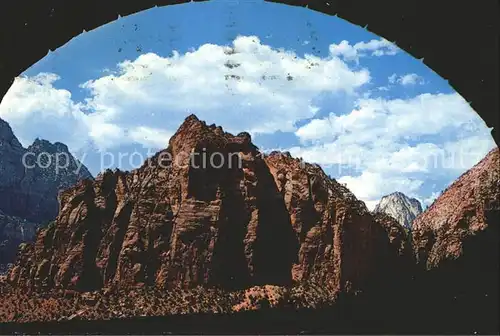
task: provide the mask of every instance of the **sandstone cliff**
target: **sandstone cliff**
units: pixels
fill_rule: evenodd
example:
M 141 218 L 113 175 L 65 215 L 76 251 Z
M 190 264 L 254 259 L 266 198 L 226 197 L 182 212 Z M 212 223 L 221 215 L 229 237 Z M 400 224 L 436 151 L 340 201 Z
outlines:
M 86 180 L 60 194 L 60 211 L 55 225 L 41 231 L 35 244 L 24 246 L 14 267 L 7 278 L 14 286 L 38 289 L 66 288 L 86 291 L 109 287 L 137 287 L 150 285 L 162 288 L 205 286 L 221 287 L 226 289 L 245 288 L 255 285 L 288 285 L 294 282 L 314 281 L 335 291 L 354 292 L 386 279 L 389 273 L 379 272 L 389 268 L 387 255 L 401 250 L 400 238 L 389 239 L 390 235 L 404 234 L 403 230 L 387 231 L 387 226 L 373 218 L 363 202 L 359 201 L 347 189 L 325 175 L 319 166 L 306 164 L 285 153 L 262 154 L 252 143 L 249 134 L 244 132 L 234 136 L 213 125 L 208 126 L 191 114 L 170 140 L 168 147 L 151 158 L 140 168 L 131 172 L 107 171 L 97 177 L 95 181 Z M 216 158 L 212 164 L 203 165 L 204 158 Z

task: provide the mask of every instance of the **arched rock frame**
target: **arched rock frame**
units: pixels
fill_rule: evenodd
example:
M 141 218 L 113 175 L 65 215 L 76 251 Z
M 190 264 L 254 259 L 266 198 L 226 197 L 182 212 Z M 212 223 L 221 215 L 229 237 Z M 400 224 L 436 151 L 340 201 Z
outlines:
M 266 1 L 299 6 L 343 18 L 395 43 L 401 48 L 423 62 L 441 76 L 449 81 L 450 85 L 466 99 L 489 127 L 493 127 L 492 134 L 496 144 L 500 146 L 498 98 L 498 42 L 499 34 L 498 15 L 499 5 L 497 0 L 465 1 L 445 0 L 271 0 Z M 52 50 L 56 49 L 84 31 L 88 31 L 127 15 L 154 7 L 191 2 L 186 0 L 16 0 L 3 3 L 0 12 L 0 43 L 2 50 L 0 54 L 0 97 L 4 96 L 16 77 Z M 253 1 L 249 0 L 226 0 L 231 1 Z

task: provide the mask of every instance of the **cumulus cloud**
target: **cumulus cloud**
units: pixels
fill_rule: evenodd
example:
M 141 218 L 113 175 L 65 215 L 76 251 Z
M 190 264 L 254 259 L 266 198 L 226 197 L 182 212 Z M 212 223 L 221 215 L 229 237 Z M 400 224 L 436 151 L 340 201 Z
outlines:
M 0 117 L 8 121 L 15 130 L 17 136 L 24 146 L 28 146 L 37 137 L 43 138 L 54 141 L 64 141 L 73 148 L 78 148 L 82 145 L 78 139 L 86 138 L 89 131 L 85 115 L 82 111 L 82 104 L 73 102 L 71 93 L 67 90 L 54 88 L 53 83 L 61 78 L 54 74 L 41 73 L 36 76 L 28 78 L 24 77 L 17 78 L 3 99 L 0 105 Z
M 484 123 L 461 96 L 455 93 L 451 94 L 433 94 L 425 93 L 409 99 L 395 99 L 389 100 L 381 98 L 374 99 L 370 98 L 357 100 L 355 109 L 350 113 L 338 116 L 331 112 L 327 118 L 315 119 L 297 130 L 296 134 L 303 143 L 316 140 L 326 141 L 335 139 L 340 136 L 344 139 L 348 139 L 350 143 L 371 142 L 381 139 L 396 140 L 402 138 L 418 138 L 425 135 L 434 135 L 449 129 L 465 131 L 471 129 L 476 131 L 484 128 Z
M 388 78 L 389 83 L 394 84 L 400 84 L 404 86 L 415 85 L 421 85 L 425 84 L 425 82 L 424 78 L 414 73 L 409 73 L 411 74 L 407 74 L 400 76 L 395 75 L 397 74 L 393 74 L 390 76 Z
M 369 71 L 365 69 L 354 71 L 343 61 L 333 54 L 323 58 L 310 55 L 299 56 L 290 51 L 276 49 L 264 44 L 256 36 L 239 36 L 228 46 L 205 44 L 184 54 L 174 52 L 169 58 L 152 53 L 143 54 L 134 60 L 127 60 L 118 64 L 116 71 L 99 78 L 80 84 L 90 94 L 84 102 L 73 102 L 70 91 L 55 88 L 53 83 L 59 79 L 55 74 L 42 74 L 34 78 L 21 77 L 16 80 L 0 107 L 0 116 L 24 131 L 23 138 L 30 139 L 36 133 L 50 140 L 56 133 L 59 141 L 74 142 L 76 131 L 81 144 L 75 143 L 73 147 L 79 147 L 88 139 L 98 147 L 103 149 L 132 142 L 163 147 L 172 133 L 188 113 L 195 113 L 204 120 L 221 124 L 230 131 L 240 131 L 243 127 L 251 133 L 272 133 L 278 131 L 296 131 L 295 123 L 300 120 L 314 117 L 320 107 L 314 105 L 313 99 L 324 93 L 341 93 L 347 95 L 355 95 L 357 90 L 370 81 Z M 40 127 L 40 121 L 46 122 L 46 127 Z
M 347 61 L 352 61 L 359 62 L 359 59 L 362 57 L 372 56 L 379 57 L 387 55 L 394 55 L 398 53 L 400 49 L 392 43 L 387 40 L 383 39 L 378 40 L 374 39 L 368 42 L 359 42 L 353 45 L 351 45 L 348 41 L 344 40 L 338 44 L 334 44 L 330 45 L 329 49 L 331 54 L 335 56 L 340 57 Z
M 369 171 L 365 171 L 360 176 L 344 176 L 337 180 L 341 183 L 345 183 L 352 192 L 359 198 L 367 200 L 375 200 L 381 196 L 389 194 L 397 190 L 409 195 L 415 195 L 418 190 L 423 183 L 423 181 L 416 180 L 399 176 L 393 176 L 392 178 L 388 179 L 383 175 L 379 173 Z
M 295 132 L 303 145 L 290 148 L 290 152 L 305 159 L 326 166 L 359 197 L 368 203 L 373 204 L 385 194 L 395 191 L 401 191 L 413 197 L 421 198 L 423 182 L 430 177 L 439 177 L 450 182 L 483 158 L 494 145 L 492 138 L 484 123 L 461 96 L 454 94 L 423 94 L 410 99 L 360 99 L 351 113 L 337 116 L 333 112 L 326 118 L 312 120 Z
M 136 127 L 131 129 L 129 133 L 130 138 L 135 142 L 143 144 L 151 148 L 161 148 L 165 147 L 168 141 L 173 134 L 172 132 L 166 131 L 159 129 L 144 127 Z
M 295 134 L 301 145 L 287 149 L 293 154 L 308 161 L 322 164 L 371 207 L 384 195 L 397 190 L 422 199 L 430 198 L 433 191 L 422 192 L 423 181 L 429 176 L 438 174 L 449 181 L 481 159 L 494 146 L 490 134 L 482 121 L 458 94 L 424 94 L 408 99 L 374 99 L 363 93 L 364 86 L 372 81 L 368 69 L 352 69 L 348 63 L 369 56 L 395 55 L 400 50 L 387 40 L 373 40 L 352 45 L 345 41 L 330 46 L 328 56 L 298 55 L 290 51 L 273 48 L 253 36 L 239 36 L 229 46 L 205 44 L 184 54 L 176 52 L 167 57 L 151 53 L 144 54 L 133 60 L 125 60 L 101 77 L 80 84 L 88 94 L 84 101 L 76 101 L 68 90 L 57 88 L 58 75 L 43 73 L 33 77 L 18 77 L 0 105 L 0 117 L 10 123 L 24 145 L 29 145 L 35 137 L 67 143 L 72 151 L 83 151 L 87 148 L 105 150 L 138 144 L 147 148 L 163 148 L 187 114 L 194 113 L 209 123 L 218 123 L 231 133 L 246 130 L 253 134 L 283 132 Z M 330 113 L 324 118 L 326 105 L 316 98 L 329 94 L 346 97 L 356 102 L 351 112 L 341 115 Z M 402 76 L 393 75 L 388 80 L 403 85 L 418 84 L 421 79 L 415 73 Z M 297 122 L 308 120 L 305 125 L 297 127 Z

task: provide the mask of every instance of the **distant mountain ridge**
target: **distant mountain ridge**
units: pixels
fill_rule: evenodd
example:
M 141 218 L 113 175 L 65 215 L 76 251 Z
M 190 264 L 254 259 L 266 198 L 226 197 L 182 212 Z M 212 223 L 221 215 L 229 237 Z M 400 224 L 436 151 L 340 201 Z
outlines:
M 59 209 L 57 196 L 59 192 L 72 186 L 82 179 L 93 179 L 92 175 L 84 165 L 71 155 L 67 146 L 59 142 L 53 143 L 46 140 L 37 139 L 28 148 L 24 148 L 15 135 L 9 124 L 0 118 L 0 214 L 1 218 L 0 229 L 0 242 L 2 250 L 0 254 L 0 265 L 8 262 L 12 262 L 19 243 L 25 241 L 33 241 L 36 227 L 56 219 Z M 14 248 L 13 254 L 8 250 Z M 59 159 L 59 166 L 55 163 Z
M 395 192 L 390 194 L 383 197 L 375 208 L 373 213 L 384 213 L 391 216 L 397 220 L 399 224 L 406 228 L 411 230 L 412 223 L 423 211 L 421 204 L 417 199 L 411 198 L 400 192 Z

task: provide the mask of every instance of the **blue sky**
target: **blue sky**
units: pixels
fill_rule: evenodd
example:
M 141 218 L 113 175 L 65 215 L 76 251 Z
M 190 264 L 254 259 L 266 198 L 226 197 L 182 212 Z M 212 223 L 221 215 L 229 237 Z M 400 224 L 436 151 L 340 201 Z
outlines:
M 344 20 L 301 8 L 256 1 L 216 1 L 156 8 L 123 18 L 75 38 L 28 69 L 15 82 L 0 106 L 0 117 L 10 123 L 23 145 L 27 146 L 37 137 L 63 142 L 96 174 L 108 164 L 129 170 L 141 164 L 140 158 L 116 160 L 117 153 L 139 152 L 144 156 L 166 146 L 169 137 L 188 114 L 193 113 L 210 123 L 215 122 L 231 132 L 250 131 L 256 144 L 264 150 L 289 150 L 292 154 L 322 165 L 331 176 L 344 183 L 371 208 L 384 195 L 394 191 L 400 191 L 428 203 L 453 180 L 483 157 L 495 145 L 484 123 L 463 99 L 437 74 L 390 42 Z M 239 76 L 241 80 L 224 80 L 226 74 Z M 103 153 L 114 153 L 114 163 L 109 155 L 103 160 Z

